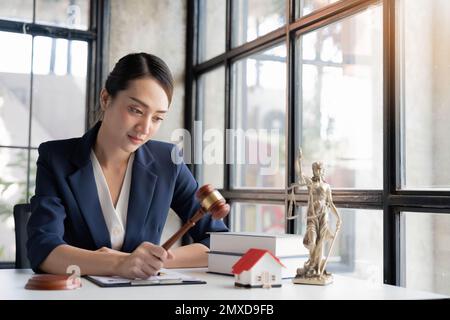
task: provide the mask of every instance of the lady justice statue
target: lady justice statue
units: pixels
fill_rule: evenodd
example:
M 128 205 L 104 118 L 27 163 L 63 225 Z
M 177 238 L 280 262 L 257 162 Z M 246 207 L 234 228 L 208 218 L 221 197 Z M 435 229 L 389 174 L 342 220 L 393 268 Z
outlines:
M 331 188 L 329 184 L 325 182 L 323 177 L 324 171 L 323 166 L 321 162 L 314 162 L 312 165 L 313 176 L 309 178 L 303 175 L 302 168 L 302 152 L 300 147 L 296 165 L 296 171 L 299 178 L 299 181 L 291 186 L 293 195 L 295 187 L 307 186 L 309 195 L 306 219 L 306 232 L 303 241 L 304 246 L 309 250 L 309 258 L 305 263 L 303 268 L 298 268 L 296 277 L 293 280 L 294 283 L 303 284 L 310 284 L 325 285 L 333 282 L 333 276 L 325 270 L 326 265 L 341 225 L 341 218 L 339 213 L 332 200 Z M 336 228 L 333 234 L 328 224 L 328 213 L 330 210 L 337 218 Z M 323 255 L 325 244 L 331 240 L 331 244 L 325 258 Z M 291 212 L 288 212 L 288 219 L 293 218 Z M 291 208 L 292 198 L 290 201 L 289 211 Z

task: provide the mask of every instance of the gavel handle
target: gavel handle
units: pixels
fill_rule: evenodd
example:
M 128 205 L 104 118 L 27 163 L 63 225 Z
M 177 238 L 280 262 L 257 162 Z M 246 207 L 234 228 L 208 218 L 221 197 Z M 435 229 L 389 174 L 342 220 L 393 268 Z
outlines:
M 167 250 L 179 239 L 192 227 L 207 213 L 202 207 L 199 208 L 195 214 L 195 215 L 190 218 L 177 232 L 162 245 L 163 248 Z

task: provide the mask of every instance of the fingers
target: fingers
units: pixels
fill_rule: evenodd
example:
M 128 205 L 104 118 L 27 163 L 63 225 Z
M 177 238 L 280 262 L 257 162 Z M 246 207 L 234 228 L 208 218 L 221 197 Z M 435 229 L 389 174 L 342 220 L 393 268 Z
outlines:
M 132 270 L 132 278 L 139 279 L 146 279 L 151 275 L 147 275 L 142 269 L 138 267 L 134 267 Z
M 160 268 L 156 267 L 155 267 L 151 264 L 148 263 L 140 257 L 132 257 L 130 263 L 129 272 L 131 273 L 130 277 L 133 278 L 146 279 L 151 276 L 156 274 Z
M 159 259 L 153 256 L 148 256 L 150 257 L 145 257 L 144 261 L 145 265 L 146 265 L 153 270 L 153 274 L 154 274 L 163 267 L 164 263 Z
M 129 278 L 133 278 L 146 279 L 151 276 L 156 274 L 163 266 L 166 260 L 173 259 L 174 256 L 172 252 L 168 251 L 161 247 L 148 242 L 144 242 L 130 254 L 121 258 L 121 261 L 117 268 L 117 274 Z M 103 251 L 104 247 L 99 250 Z
M 168 251 L 166 251 L 163 247 L 155 245 L 151 243 L 147 242 L 144 242 L 138 247 L 141 248 L 146 251 L 145 252 L 150 254 L 162 261 L 163 264 L 168 258 Z
M 175 256 L 171 250 L 168 250 L 167 253 L 167 259 L 170 260 L 174 259 L 175 257 Z
M 144 263 L 141 267 L 143 272 L 146 274 L 146 278 L 150 277 L 151 276 L 156 275 L 160 269 L 161 268 L 155 268 L 152 266 L 148 264 Z
M 145 274 L 149 276 L 156 274 L 164 265 L 166 261 L 174 258 L 174 254 L 170 250 L 168 251 L 161 247 L 153 244 L 149 242 L 143 242 L 133 253 L 139 261 L 138 265 Z

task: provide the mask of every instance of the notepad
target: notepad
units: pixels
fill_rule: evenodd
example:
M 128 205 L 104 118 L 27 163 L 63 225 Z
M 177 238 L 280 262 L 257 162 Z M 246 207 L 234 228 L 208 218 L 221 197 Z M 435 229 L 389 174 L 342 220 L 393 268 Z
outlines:
M 161 269 L 160 274 L 156 276 L 152 276 L 146 279 L 133 279 L 135 280 L 115 276 L 111 277 L 101 276 L 86 276 L 87 279 L 92 282 L 101 287 L 123 287 L 140 286 L 163 285 L 206 284 L 206 281 L 177 272 L 166 269 Z

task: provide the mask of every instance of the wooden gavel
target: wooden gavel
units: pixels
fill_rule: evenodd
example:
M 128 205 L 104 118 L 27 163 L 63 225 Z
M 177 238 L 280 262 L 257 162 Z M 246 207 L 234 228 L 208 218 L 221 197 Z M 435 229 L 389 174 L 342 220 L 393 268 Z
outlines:
M 203 186 L 196 192 L 196 196 L 200 201 L 201 206 L 193 216 L 170 238 L 161 246 L 167 250 L 179 239 L 192 227 L 202 218 L 209 212 L 211 213 L 213 219 L 217 220 L 223 218 L 228 214 L 230 210 L 230 206 L 226 202 L 223 196 L 222 196 L 212 185 L 208 184 Z

